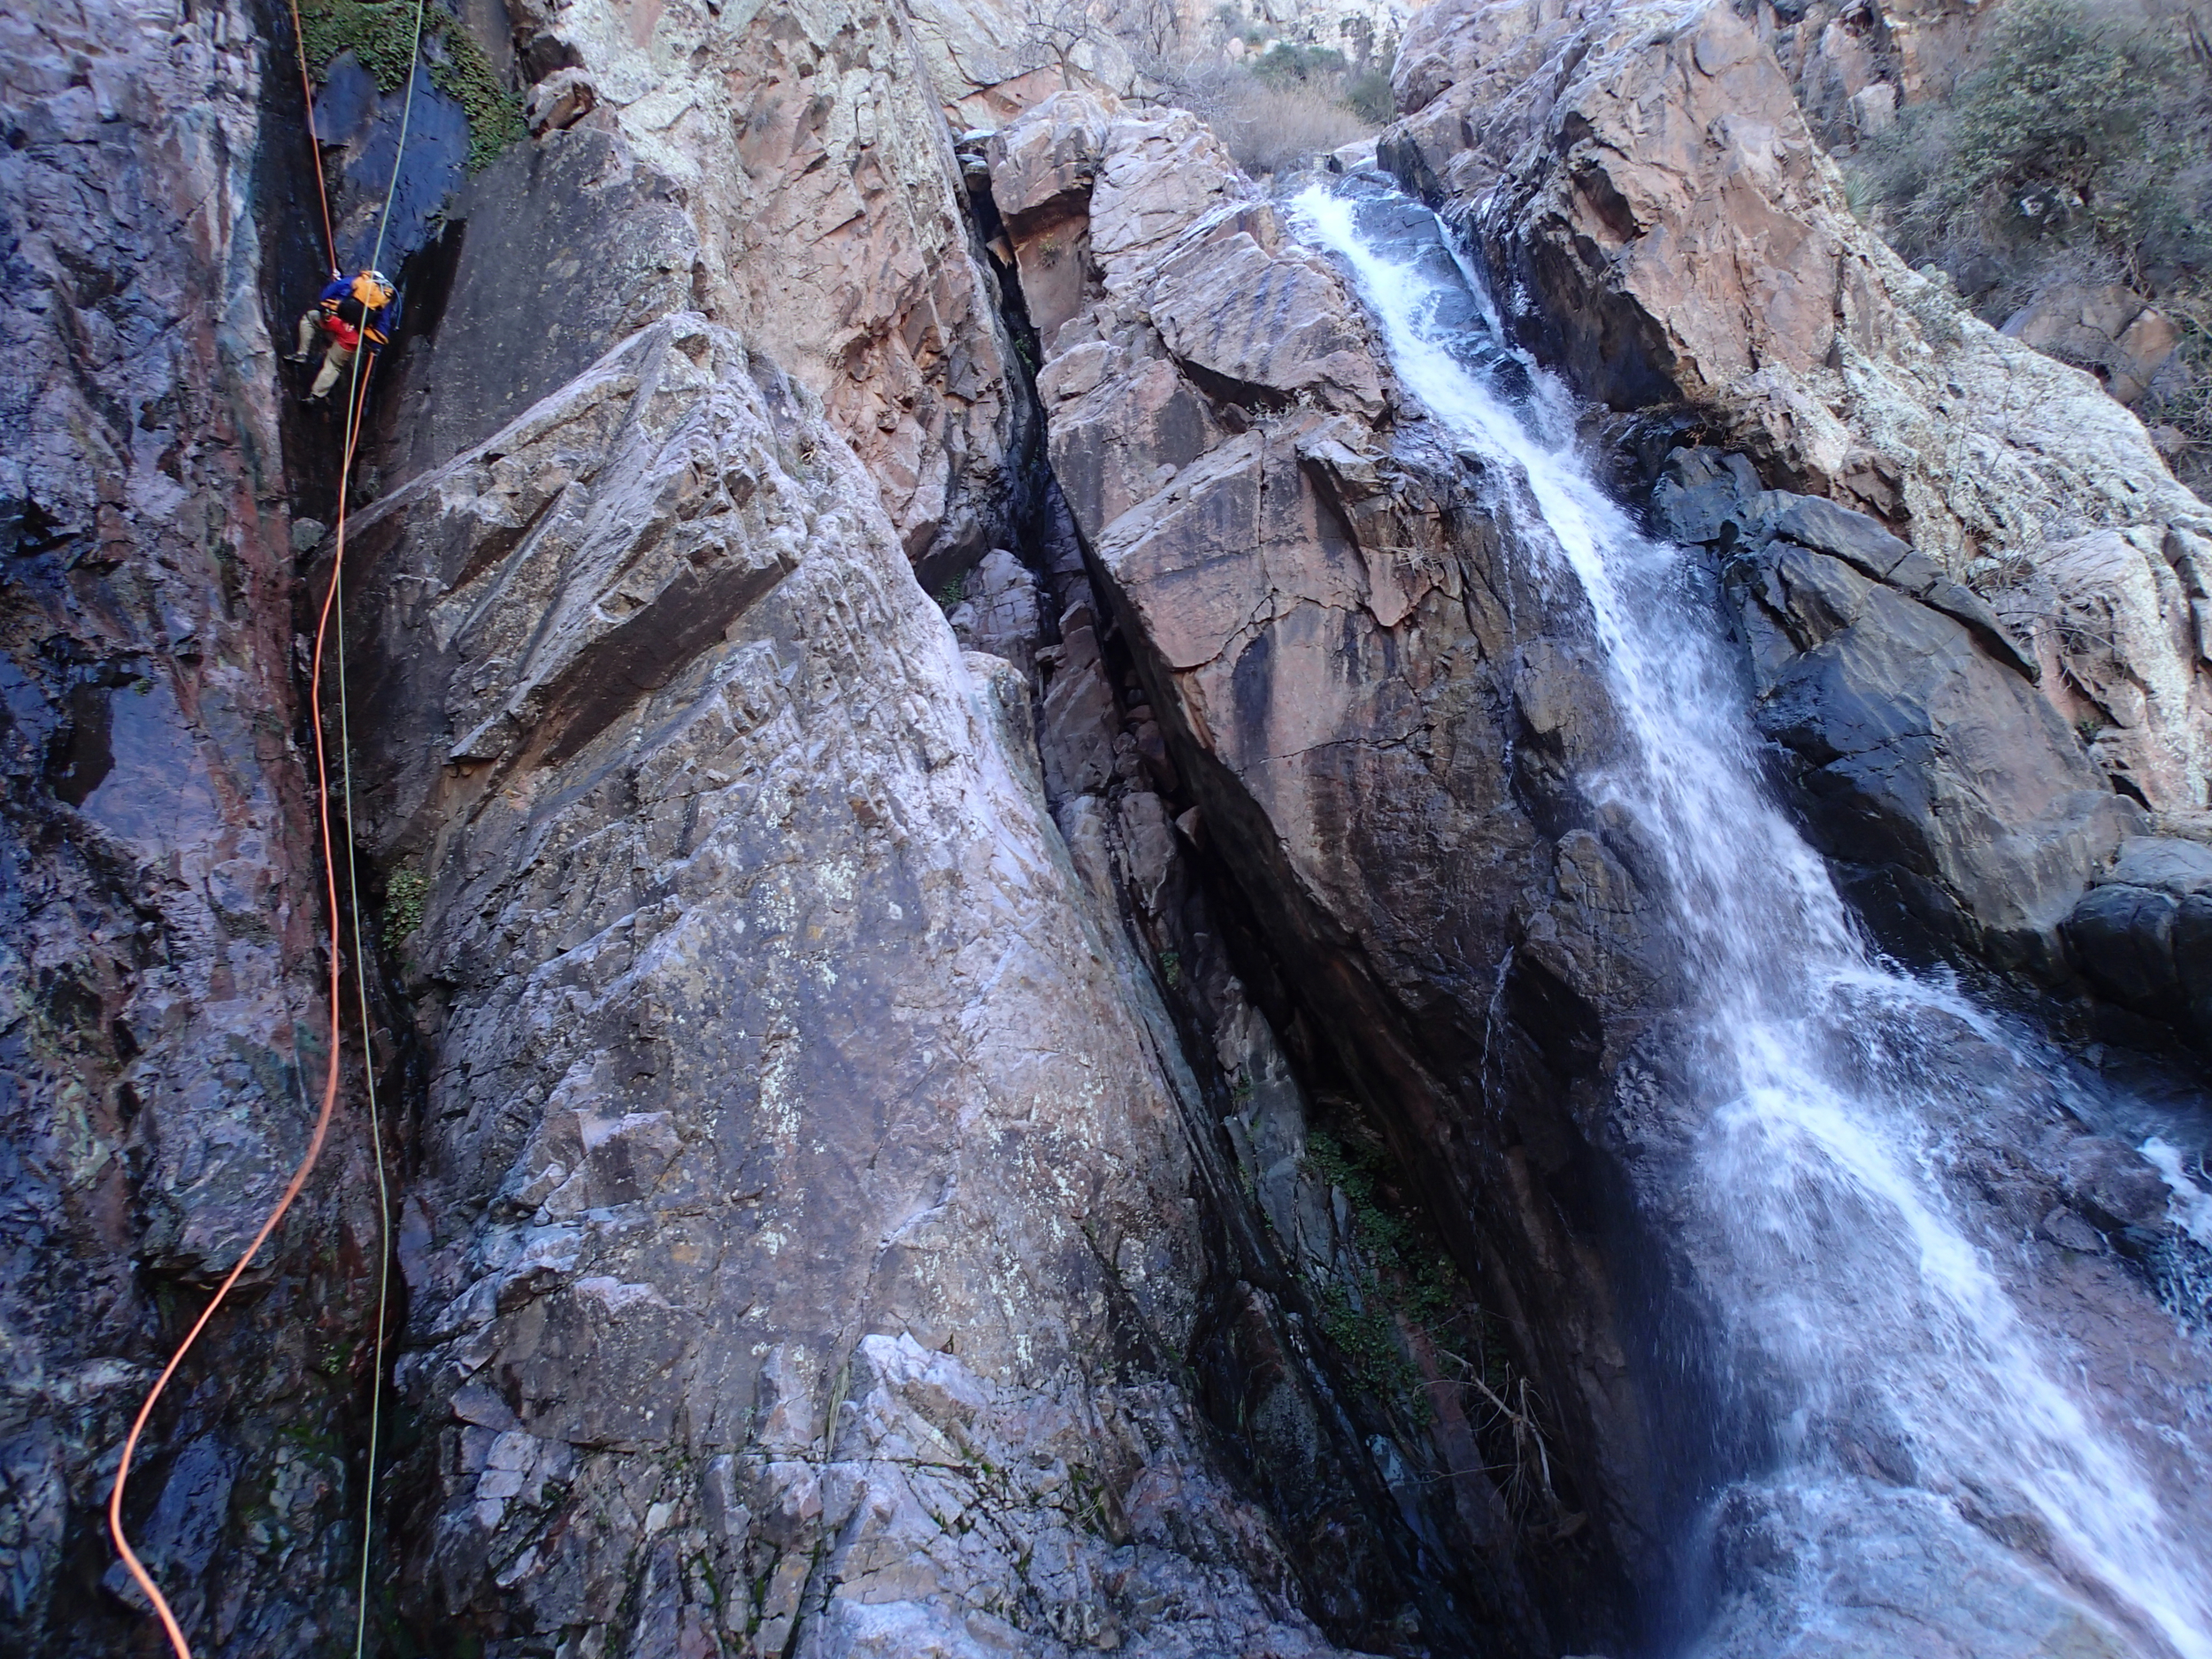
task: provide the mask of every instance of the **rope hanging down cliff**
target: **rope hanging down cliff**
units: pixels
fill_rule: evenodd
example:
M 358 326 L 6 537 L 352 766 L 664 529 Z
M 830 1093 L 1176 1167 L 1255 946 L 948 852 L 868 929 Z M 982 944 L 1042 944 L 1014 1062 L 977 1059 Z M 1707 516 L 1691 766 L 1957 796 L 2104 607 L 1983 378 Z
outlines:
M 330 776 L 322 722 L 322 672 L 333 618 L 342 609 L 347 503 L 371 370 L 355 354 L 347 394 L 342 456 L 338 484 L 332 580 L 320 608 L 311 669 L 310 710 L 314 730 L 319 822 L 325 866 L 328 938 L 330 1027 L 326 1080 L 308 1147 L 275 1206 L 173 1354 L 146 1397 L 124 1442 L 108 1505 L 110 1532 L 126 1569 L 149 1601 L 178 1659 L 193 1659 L 190 1646 L 166 1598 L 129 1543 L 122 1516 L 125 1495 L 134 1455 L 158 1401 L 201 1334 L 297 1198 L 319 1159 L 334 1111 L 342 1064 L 342 935 L 330 807 Z M 344 839 L 348 851 L 347 900 L 352 928 L 373 1149 L 378 1179 L 379 1279 L 373 1346 L 373 1391 L 355 1643 L 356 1659 L 364 1650 L 389 1283 L 388 1194 L 373 1061 L 365 1057 L 369 1015 L 357 878 L 355 869 L 349 728 L 344 680 L 342 616 L 338 615 L 338 710 Z M 414 42 L 397 144 L 370 266 L 377 266 L 405 150 L 414 96 L 426 0 L 417 0 Z M 333 272 L 339 271 L 296 1 L 292 0 L 292 19 L 307 112 L 307 135 L 322 203 L 323 227 Z

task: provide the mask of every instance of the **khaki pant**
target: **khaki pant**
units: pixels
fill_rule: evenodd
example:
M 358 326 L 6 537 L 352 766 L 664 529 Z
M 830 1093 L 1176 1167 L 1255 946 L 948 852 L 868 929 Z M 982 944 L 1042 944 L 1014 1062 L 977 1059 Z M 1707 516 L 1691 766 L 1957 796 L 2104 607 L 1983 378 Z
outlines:
M 311 310 L 301 316 L 298 321 L 297 351 L 302 356 L 311 355 L 319 339 L 329 339 L 322 365 L 311 388 L 310 397 L 320 398 L 326 396 L 352 365 L 357 348 L 344 345 L 323 331 L 319 310 Z

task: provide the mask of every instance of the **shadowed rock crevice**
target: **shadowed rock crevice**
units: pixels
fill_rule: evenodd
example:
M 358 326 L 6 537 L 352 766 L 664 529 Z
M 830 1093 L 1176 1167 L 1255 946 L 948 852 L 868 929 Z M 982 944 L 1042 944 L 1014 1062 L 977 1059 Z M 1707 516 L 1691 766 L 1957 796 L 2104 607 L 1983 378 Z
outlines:
M 1055 460 L 1138 685 L 1179 780 L 1180 839 L 1202 848 L 1224 909 L 1248 917 L 1234 972 L 1271 987 L 1266 1005 L 1310 1069 L 1350 1100 L 1411 1215 L 1432 1217 L 1471 1306 L 1494 1317 L 1509 1366 L 1535 1381 L 1555 1471 L 1546 1507 L 1497 1524 L 1498 1490 L 1460 1516 L 1459 1559 L 1532 1588 L 1560 1640 L 1617 1644 L 1635 1618 L 1629 1584 L 1666 1574 L 1663 1515 L 1713 1471 L 1706 1454 L 1658 1455 L 1625 1355 L 1663 1348 L 1658 1305 L 1621 1306 L 1612 1251 L 1667 1257 L 1651 1194 L 1608 1215 L 1600 1166 L 1613 1156 L 1595 1095 L 1664 971 L 1621 936 L 1636 914 L 1626 865 L 1603 848 L 1597 816 L 1546 752 L 1602 753 L 1603 700 L 1583 649 L 1589 624 L 1517 548 L 1502 507 L 1416 422 L 1375 421 L 1300 403 L 1227 417 L 1156 340 L 1150 323 L 1172 289 L 1153 271 L 1279 209 L 1247 206 L 1184 159 L 1161 191 L 1197 205 L 1150 218 L 1140 159 L 1175 134 L 1173 118 L 1109 128 L 1096 177 L 1118 180 L 1113 211 L 1156 230 L 1146 253 L 1098 260 L 1100 299 L 1061 325 L 1040 377 Z M 1155 408 L 1188 397 L 1202 421 L 1161 426 L 1094 417 L 1139 389 Z M 1312 265 L 1337 338 L 1364 342 L 1366 326 L 1325 265 Z M 1427 1426 L 1396 1431 L 1409 1465 L 1456 1466 Z M 1028 143 L 1020 124 L 1003 136 L 1010 167 Z M 1438 1379 L 1444 1396 L 1477 1400 L 1465 1379 Z M 1559 824 L 1557 851 L 1529 815 Z M 1676 1356 L 1675 1386 L 1701 1386 Z M 1028 119 L 1068 127 L 1048 105 Z M 1289 359 L 1271 373 L 1304 384 Z

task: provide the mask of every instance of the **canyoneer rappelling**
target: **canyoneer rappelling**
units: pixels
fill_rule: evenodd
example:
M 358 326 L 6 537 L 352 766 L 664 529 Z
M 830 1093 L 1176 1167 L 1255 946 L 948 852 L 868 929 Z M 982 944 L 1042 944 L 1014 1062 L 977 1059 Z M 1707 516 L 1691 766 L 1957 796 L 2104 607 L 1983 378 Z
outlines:
M 342 378 L 343 438 L 334 490 L 335 524 L 329 576 L 318 609 L 307 691 L 311 722 L 327 936 L 328 1048 L 321 1098 L 304 1150 L 280 1194 L 170 1357 L 144 1399 L 121 1446 L 106 1505 L 108 1529 L 121 1563 L 150 1607 L 177 1659 L 193 1659 L 193 1647 L 166 1595 L 129 1541 L 125 1521 L 126 1493 L 134 1457 L 163 1394 L 204 1330 L 298 1198 L 320 1158 L 341 1091 L 346 937 L 342 926 L 338 847 L 345 848 L 345 914 L 350 921 L 355 1000 L 365 1041 L 370 1024 L 358 876 L 355 866 L 351 740 L 345 695 L 342 619 L 334 642 L 331 622 L 342 614 L 347 504 L 369 386 L 378 353 L 385 344 L 397 288 L 374 264 L 380 257 L 411 119 L 426 0 L 415 0 L 406 84 L 390 176 L 369 262 L 350 279 L 344 277 L 333 233 L 298 8 L 292 7 L 293 35 L 321 203 L 323 237 L 332 278 L 298 319 L 294 364 L 310 360 L 318 337 L 326 342 L 323 362 L 303 401 L 323 406 Z M 363 1081 L 377 1182 L 379 1272 L 371 1392 L 353 1640 L 357 1659 L 367 1647 L 370 1571 L 375 1557 L 375 1511 L 384 1336 L 389 1307 L 389 1208 L 373 1063 L 364 1067 Z M 335 729 L 340 765 L 334 780 L 326 743 L 324 680 L 326 644 L 336 672 Z M 334 839 L 332 811 L 334 781 L 342 823 Z
M 352 365 L 358 351 L 365 344 L 372 360 L 388 341 L 388 313 L 396 295 L 391 281 L 380 271 L 365 268 L 349 280 L 336 273 L 297 321 L 296 349 L 287 360 L 299 365 L 311 361 L 317 341 L 325 342 L 323 362 L 303 401 L 311 404 L 325 404 L 333 388 Z

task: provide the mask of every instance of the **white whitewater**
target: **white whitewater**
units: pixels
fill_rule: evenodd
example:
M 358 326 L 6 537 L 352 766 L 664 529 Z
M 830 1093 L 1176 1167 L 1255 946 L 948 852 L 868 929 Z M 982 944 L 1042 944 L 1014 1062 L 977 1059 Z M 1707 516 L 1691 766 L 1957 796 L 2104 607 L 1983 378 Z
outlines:
M 1574 437 L 1574 403 L 1562 384 L 1522 357 L 1535 392 L 1515 403 L 1455 356 L 1432 316 L 1445 296 L 1435 275 L 1370 248 L 1357 232 L 1353 203 L 1315 189 L 1295 204 L 1306 234 L 1347 262 L 1381 326 L 1400 380 L 1464 450 L 1479 454 L 1510 492 L 1517 528 L 1553 553 L 1586 593 L 1630 741 L 1629 757 L 1585 788 L 1632 814 L 1665 870 L 1670 924 L 1688 963 L 1698 1047 L 1717 1100 L 1699 1144 L 1700 1200 L 1728 1244 L 1731 1340 L 1790 1380 L 1807 1480 L 1822 1479 L 1814 1425 L 1871 1395 L 1893 1413 L 1911 1447 L 1919 1486 L 1941 1494 L 1970 1491 L 2038 1514 L 2064 1555 L 2188 1659 L 2212 1659 L 2212 1571 L 2201 1540 L 2176 1539 L 2131 1451 L 2103 1429 L 1959 1225 L 1932 1170 L 1933 1129 L 1980 1080 L 1948 1050 L 1963 1036 L 1998 1044 L 2004 1037 L 1963 999 L 1885 968 L 1861 944 L 1824 865 L 1759 785 L 1751 725 L 1713 616 L 1689 597 L 1683 549 L 1653 541 L 1601 487 Z

